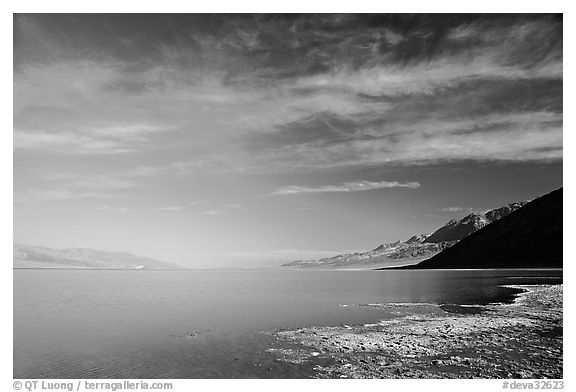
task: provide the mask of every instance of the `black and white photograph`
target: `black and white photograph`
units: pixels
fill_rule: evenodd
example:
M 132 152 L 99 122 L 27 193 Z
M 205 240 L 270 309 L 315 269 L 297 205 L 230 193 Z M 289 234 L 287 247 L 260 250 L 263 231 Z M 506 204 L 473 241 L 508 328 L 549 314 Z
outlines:
M 133 380 L 122 389 L 172 389 L 166 381 L 209 379 L 333 379 L 385 379 L 498 380 L 494 389 L 565 389 L 563 335 L 563 13 L 137 13 L 129 13 L 13 13 L 12 201 L 13 225 L 12 378 L 6 390 L 102 390 L 114 380 Z

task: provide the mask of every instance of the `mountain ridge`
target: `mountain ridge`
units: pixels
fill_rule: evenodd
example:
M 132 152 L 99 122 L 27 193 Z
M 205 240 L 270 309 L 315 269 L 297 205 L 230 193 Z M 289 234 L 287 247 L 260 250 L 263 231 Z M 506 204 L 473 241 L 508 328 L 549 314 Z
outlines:
M 440 253 L 476 231 L 500 219 L 521 208 L 529 202 L 526 201 L 510 203 L 500 207 L 480 212 L 474 212 L 459 219 L 452 219 L 430 234 L 417 234 L 404 241 L 399 240 L 391 243 L 383 244 L 369 251 L 350 254 L 343 254 L 316 260 L 299 260 L 283 264 L 283 267 L 318 267 L 322 268 L 345 267 L 360 267 L 383 263 L 387 266 L 394 267 L 409 264 L 414 264 Z
M 520 208 L 528 203 L 527 201 L 511 203 L 504 206 L 483 212 L 478 212 L 472 213 L 459 220 L 453 219 L 430 235 L 425 241 L 435 243 L 449 241 L 458 241 L 493 222 L 504 217 Z
M 39 246 L 19 243 L 13 243 L 13 268 L 57 268 L 102 269 L 181 269 L 182 267 L 175 264 L 162 261 L 151 258 L 139 256 L 126 252 L 112 252 L 86 248 L 78 248 L 56 249 L 43 246 Z
M 471 234 L 450 248 L 436 255 L 413 266 L 405 267 L 410 269 L 485 268 L 563 268 L 563 188 L 559 188 L 530 202 L 521 208 Z

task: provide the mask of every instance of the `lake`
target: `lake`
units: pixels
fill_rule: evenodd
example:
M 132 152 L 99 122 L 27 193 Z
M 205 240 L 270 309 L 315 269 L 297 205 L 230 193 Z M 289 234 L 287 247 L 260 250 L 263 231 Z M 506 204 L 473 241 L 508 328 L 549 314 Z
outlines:
M 267 331 L 308 326 L 370 323 L 396 316 L 381 309 L 353 305 L 375 303 L 486 304 L 497 302 L 511 302 L 518 291 L 500 285 L 562 283 L 562 270 L 551 270 L 339 271 L 272 270 L 219 271 L 119 270 L 21 270 L 14 270 L 14 378 L 303 378 L 311 375 L 313 364 L 292 364 L 279 362 L 266 350 L 279 344 Z

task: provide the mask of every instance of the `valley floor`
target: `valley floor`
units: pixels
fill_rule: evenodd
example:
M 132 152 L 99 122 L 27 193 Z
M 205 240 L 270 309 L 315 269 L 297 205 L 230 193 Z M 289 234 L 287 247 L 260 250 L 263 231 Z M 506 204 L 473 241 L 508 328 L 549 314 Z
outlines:
M 268 350 L 281 361 L 296 363 L 313 362 L 316 378 L 556 378 L 563 378 L 562 344 L 563 340 L 563 285 L 538 285 L 533 286 L 507 286 L 523 290 L 512 304 L 498 304 L 482 306 L 469 306 L 421 304 L 375 304 L 363 305 L 381 308 L 395 314 L 396 318 L 375 324 L 331 327 L 317 327 L 278 331 L 273 333 L 278 339 L 279 347 Z

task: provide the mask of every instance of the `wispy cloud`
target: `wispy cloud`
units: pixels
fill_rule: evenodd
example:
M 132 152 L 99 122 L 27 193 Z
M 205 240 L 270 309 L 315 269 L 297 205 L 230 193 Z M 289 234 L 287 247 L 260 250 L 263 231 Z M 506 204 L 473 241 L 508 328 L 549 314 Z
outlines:
M 439 208 L 438 211 L 447 212 L 468 212 L 473 211 L 475 210 L 471 207 L 466 207 L 453 206 L 449 207 Z
M 420 187 L 420 183 L 416 182 L 405 182 L 403 183 L 395 181 L 382 181 L 378 182 L 366 181 L 358 181 L 356 182 L 348 182 L 337 185 L 327 185 L 315 187 L 301 186 L 287 186 L 279 189 L 271 193 L 270 195 L 283 195 L 306 194 L 322 193 L 343 192 L 355 192 L 379 189 L 402 188 L 416 189 Z
M 15 173 L 26 172 L 31 184 L 42 165 L 30 165 L 30 159 L 77 167 L 79 175 L 85 166 L 76 163 L 104 156 L 111 164 L 98 164 L 96 170 L 110 173 L 112 165 L 116 177 L 155 186 L 174 176 L 209 175 L 215 173 L 307 173 L 311 170 L 347 170 L 368 167 L 438 165 L 456 161 L 549 162 L 562 160 L 562 21 L 553 15 L 444 18 L 431 15 L 378 15 L 230 16 L 176 15 L 158 19 L 128 14 L 112 21 L 98 16 L 69 16 L 57 23 L 48 15 L 22 15 L 15 18 L 14 129 Z M 34 185 L 47 198 L 93 197 L 111 192 L 68 185 L 58 189 Z M 377 188 L 340 185 L 318 187 L 294 186 L 276 190 L 275 195 L 327 192 L 351 192 Z M 163 211 L 177 211 L 187 207 L 166 205 Z M 174 40 L 166 40 L 161 33 L 169 31 Z M 135 27 L 154 22 L 154 29 Z M 128 29 L 109 27 L 116 22 Z M 28 192 L 18 183 L 20 195 Z
M 322 75 L 316 75 L 300 79 L 294 87 L 330 91 L 336 91 L 377 96 L 401 96 L 411 94 L 432 94 L 438 89 L 451 87 L 464 82 L 487 79 L 526 79 L 541 78 L 546 79 L 562 77 L 562 63 L 554 62 L 545 66 L 527 70 L 520 66 L 513 66 L 501 64 L 494 57 L 484 55 L 477 57 L 464 56 L 458 57 L 447 57 L 436 61 L 405 67 L 395 65 L 366 68 L 360 70 L 346 69 L 333 73 Z
M 200 212 L 200 215 L 209 216 L 215 216 L 222 215 L 226 214 L 226 212 L 222 210 L 208 210 Z
M 14 148 L 16 152 L 23 150 L 33 150 L 45 152 L 54 152 L 64 154 L 112 154 L 128 152 L 132 149 L 126 147 L 122 147 L 110 140 L 100 139 L 72 132 L 60 133 L 49 133 L 42 131 L 25 131 L 16 129 L 14 132 Z
M 15 192 L 13 200 L 17 203 L 37 203 L 44 202 L 89 199 L 120 199 L 126 196 L 124 192 L 137 186 L 134 182 L 109 175 L 101 175 L 81 176 L 68 173 L 58 173 L 57 175 L 44 177 L 48 184 L 41 183 L 37 183 L 30 187 Z
M 193 21 L 203 16 L 191 16 L 183 23 L 169 21 L 171 32 L 182 39 L 169 43 L 146 31 L 146 45 L 139 47 L 136 36 L 113 36 L 114 48 L 100 48 L 101 42 L 89 34 L 64 40 L 42 23 L 42 18 L 31 16 L 16 18 L 15 29 L 21 40 L 37 50 L 17 45 L 15 51 L 19 66 L 15 75 L 15 151 L 39 151 L 60 154 L 114 154 L 157 152 L 153 163 L 143 164 L 141 174 L 187 173 L 191 171 L 242 171 L 293 170 L 341 166 L 438 163 L 448 160 L 506 160 L 529 161 L 563 159 L 558 144 L 560 128 L 538 123 L 543 107 L 536 111 L 526 105 L 538 97 L 546 97 L 542 106 L 561 106 L 561 94 L 551 81 L 562 79 L 561 25 L 549 16 L 531 19 L 516 17 L 445 22 L 426 15 L 420 21 L 407 16 L 384 19 L 353 15 L 316 15 L 275 19 L 264 15 L 252 17 L 221 17 L 211 19 L 215 26 L 226 26 L 224 35 L 198 30 Z M 481 125 L 491 106 L 536 123 L 509 123 L 507 136 L 520 143 L 493 143 L 500 136 L 481 129 L 472 139 L 446 134 L 443 129 L 469 120 L 468 129 Z M 135 67 L 124 46 L 126 40 L 147 59 L 146 66 Z M 77 52 L 89 42 L 108 55 L 78 59 Z M 193 153 L 200 165 L 175 164 Z M 510 93 L 510 87 L 525 86 L 518 94 Z M 78 32 L 75 23 L 69 32 Z M 105 23 L 95 16 L 94 23 Z M 109 34 L 108 26 L 101 34 Z M 426 44 L 433 38 L 435 45 Z
M 67 188 L 53 189 L 46 189 L 30 188 L 21 192 L 16 192 L 14 195 L 14 202 L 18 204 L 24 204 L 45 202 L 58 201 L 66 201 L 88 199 L 92 199 L 96 200 L 101 199 L 107 199 L 118 198 L 118 195 L 105 191 L 93 191 Z
M 221 207 L 229 209 L 237 209 L 242 207 L 242 205 L 238 203 L 230 203 L 226 204 L 222 204 Z
M 65 154 L 115 154 L 132 152 L 137 143 L 145 143 L 150 135 L 170 128 L 143 124 L 127 124 L 102 127 L 95 127 L 77 128 L 73 130 L 62 131 L 28 130 L 14 129 L 14 150 L 35 150 Z
M 128 142 L 140 141 L 145 140 L 148 135 L 171 130 L 171 127 L 167 126 L 151 124 L 127 123 L 129 124 L 119 124 L 100 127 L 91 127 L 85 130 L 87 134 L 119 141 Z
M 100 210 L 113 212 L 120 213 L 124 213 L 129 211 L 128 208 L 120 207 L 102 206 L 101 205 L 98 209 Z
M 162 211 L 181 211 L 189 208 L 195 206 L 204 204 L 209 203 L 209 200 L 198 200 L 200 201 L 195 201 L 188 203 L 186 203 L 181 205 L 167 206 L 158 208 Z
M 563 140 L 562 115 L 555 113 L 536 112 L 532 113 L 511 113 L 507 115 L 487 115 L 467 120 L 447 118 L 442 119 L 427 118 L 364 128 L 356 128 L 357 136 L 329 142 L 310 141 L 254 153 L 249 159 L 255 162 L 259 159 L 270 161 L 268 168 L 283 167 L 298 170 L 306 168 L 328 168 L 368 166 L 379 166 L 393 164 L 412 165 L 435 164 L 462 160 L 485 161 L 551 161 L 563 159 Z

